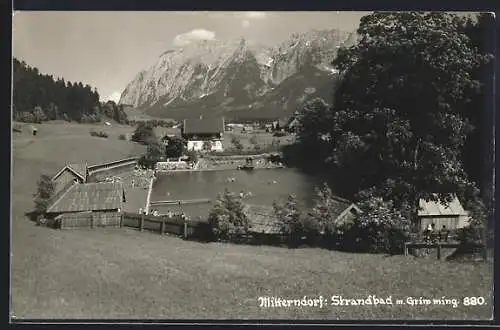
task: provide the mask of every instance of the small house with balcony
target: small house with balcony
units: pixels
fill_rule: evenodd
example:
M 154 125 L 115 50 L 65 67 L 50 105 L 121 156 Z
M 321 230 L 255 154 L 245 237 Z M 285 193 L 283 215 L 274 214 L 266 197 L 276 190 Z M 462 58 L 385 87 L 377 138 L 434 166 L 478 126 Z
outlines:
M 464 209 L 457 196 L 453 196 L 451 202 L 447 203 L 442 203 L 439 201 L 427 201 L 424 199 L 420 199 L 419 203 L 418 218 L 418 226 L 420 231 L 424 231 L 430 225 L 434 225 L 436 230 L 441 230 L 445 226 L 447 230 L 453 231 L 465 227 L 469 224 L 470 217 L 469 212 Z
M 224 122 L 224 118 L 217 117 L 207 118 L 200 117 L 199 119 L 188 119 L 184 120 L 181 130 L 182 137 L 187 141 L 187 149 L 189 150 L 209 152 L 213 151 L 220 152 L 224 150 L 223 145 L 223 137 L 225 124 Z

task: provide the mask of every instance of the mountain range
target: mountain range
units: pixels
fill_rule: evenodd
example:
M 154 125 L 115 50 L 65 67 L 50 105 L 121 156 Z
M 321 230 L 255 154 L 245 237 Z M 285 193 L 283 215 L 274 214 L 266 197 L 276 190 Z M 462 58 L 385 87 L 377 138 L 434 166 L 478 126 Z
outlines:
M 150 116 L 179 119 L 208 114 L 223 114 L 228 117 L 249 118 L 265 118 L 286 117 L 300 108 L 303 103 L 312 98 L 319 97 L 330 103 L 334 81 L 338 73 L 330 66 L 340 47 L 348 47 L 356 41 L 356 33 L 333 30 L 313 30 L 303 33 L 294 33 L 286 40 L 272 47 L 268 47 L 242 38 L 227 41 L 213 40 L 201 40 L 163 53 L 155 64 L 148 69 L 138 73 L 121 94 L 120 104 L 127 105 Z

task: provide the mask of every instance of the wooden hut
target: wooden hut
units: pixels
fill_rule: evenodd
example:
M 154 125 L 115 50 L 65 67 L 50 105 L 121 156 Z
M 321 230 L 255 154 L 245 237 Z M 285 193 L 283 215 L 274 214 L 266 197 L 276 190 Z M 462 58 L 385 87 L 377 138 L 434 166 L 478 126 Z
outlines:
M 273 243 L 279 243 L 281 236 L 281 228 L 273 207 L 269 206 L 246 204 L 243 210 L 249 221 L 249 232 L 255 241 L 259 241 L 266 244 Z
M 349 200 L 337 196 L 333 196 L 331 201 L 332 205 L 330 205 L 330 211 L 332 214 L 333 223 L 338 224 L 345 224 L 354 221 L 357 215 L 362 212 L 360 208 L 355 204 Z M 323 232 L 320 233 L 323 234 Z
M 244 212 L 250 222 L 249 231 L 254 237 L 266 240 L 271 240 L 281 235 L 281 231 L 280 224 L 272 206 L 268 206 L 248 204 L 244 206 Z M 333 199 L 333 204 L 330 209 L 332 213 L 332 221 L 338 224 L 347 223 L 354 220 L 357 214 L 361 213 L 359 207 L 350 201 L 336 196 Z M 320 235 L 325 234 L 321 230 Z
M 97 183 L 75 184 L 71 186 L 65 191 L 47 208 L 46 215 L 48 219 L 55 219 L 63 228 L 74 227 L 89 227 L 112 226 L 116 227 L 120 225 L 121 213 L 125 200 L 125 192 L 122 184 L 118 182 L 108 182 L 104 183 Z
M 74 183 L 86 183 L 88 178 L 88 167 L 86 163 L 78 164 L 71 164 L 67 163 L 56 175 L 54 175 L 52 179 L 55 183 L 55 194 L 56 194 L 64 190 Z
M 470 218 L 469 213 L 464 208 L 456 196 L 453 196 L 452 202 L 445 204 L 438 201 L 427 201 L 421 198 L 419 202 L 418 221 L 418 226 L 419 230 L 423 231 L 427 228 L 429 224 L 434 224 L 436 230 L 441 230 L 445 225 L 448 230 L 454 230 L 465 227 L 467 226 Z

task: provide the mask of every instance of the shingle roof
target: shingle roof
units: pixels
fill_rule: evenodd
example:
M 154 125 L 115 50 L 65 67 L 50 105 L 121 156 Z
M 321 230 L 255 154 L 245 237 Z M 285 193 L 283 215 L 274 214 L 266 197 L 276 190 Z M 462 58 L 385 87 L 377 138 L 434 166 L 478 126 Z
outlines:
M 273 207 L 268 206 L 256 205 L 244 205 L 244 212 L 249 220 L 249 231 L 255 233 L 274 234 L 278 234 L 281 232 L 279 223 Z
M 260 205 L 246 204 L 244 207 L 244 212 L 249 220 L 250 227 L 249 230 L 251 232 L 269 234 L 279 234 L 281 231 L 279 222 L 273 207 L 269 206 Z M 344 221 L 346 213 L 354 208 L 356 211 L 361 212 L 361 210 L 354 204 L 350 201 L 339 197 L 334 196 L 332 208 L 333 214 L 335 221 Z
M 205 118 L 184 120 L 182 134 L 211 134 L 220 133 L 224 132 L 224 118 L 210 117 L 209 118 Z
M 112 182 L 108 183 L 98 183 L 76 184 L 72 186 L 56 201 L 47 209 L 48 213 L 79 212 L 84 211 L 110 210 L 122 208 L 122 200 L 124 192 L 122 184 L 118 182 Z
M 424 199 L 420 199 L 419 204 L 420 208 L 418 212 L 418 216 L 442 216 L 451 215 L 455 216 L 460 215 L 469 215 L 464 209 L 460 202 L 456 196 L 454 196 L 452 201 L 448 205 L 444 205 L 438 201 L 439 202 L 429 201 L 425 201 Z

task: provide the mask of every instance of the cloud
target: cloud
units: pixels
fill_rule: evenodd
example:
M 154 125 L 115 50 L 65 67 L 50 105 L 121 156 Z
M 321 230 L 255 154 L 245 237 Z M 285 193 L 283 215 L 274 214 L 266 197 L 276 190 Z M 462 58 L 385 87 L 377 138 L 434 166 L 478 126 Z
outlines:
M 266 12 L 261 12 L 249 11 L 244 13 L 245 17 L 249 18 L 250 19 L 262 19 L 266 17 Z
M 242 21 L 241 23 L 243 28 L 248 28 L 250 26 L 250 22 L 247 20 L 242 20 Z
M 188 44 L 194 41 L 201 40 L 215 40 L 215 33 L 211 31 L 203 29 L 194 29 L 190 31 L 182 34 L 177 35 L 174 39 L 172 43 L 176 46 L 183 46 Z
M 121 93 L 119 92 L 114 92 L 106 98 L 105 101 L 115 101 L 113 102 L 118 103 L 120 99 L 121 95 Z

